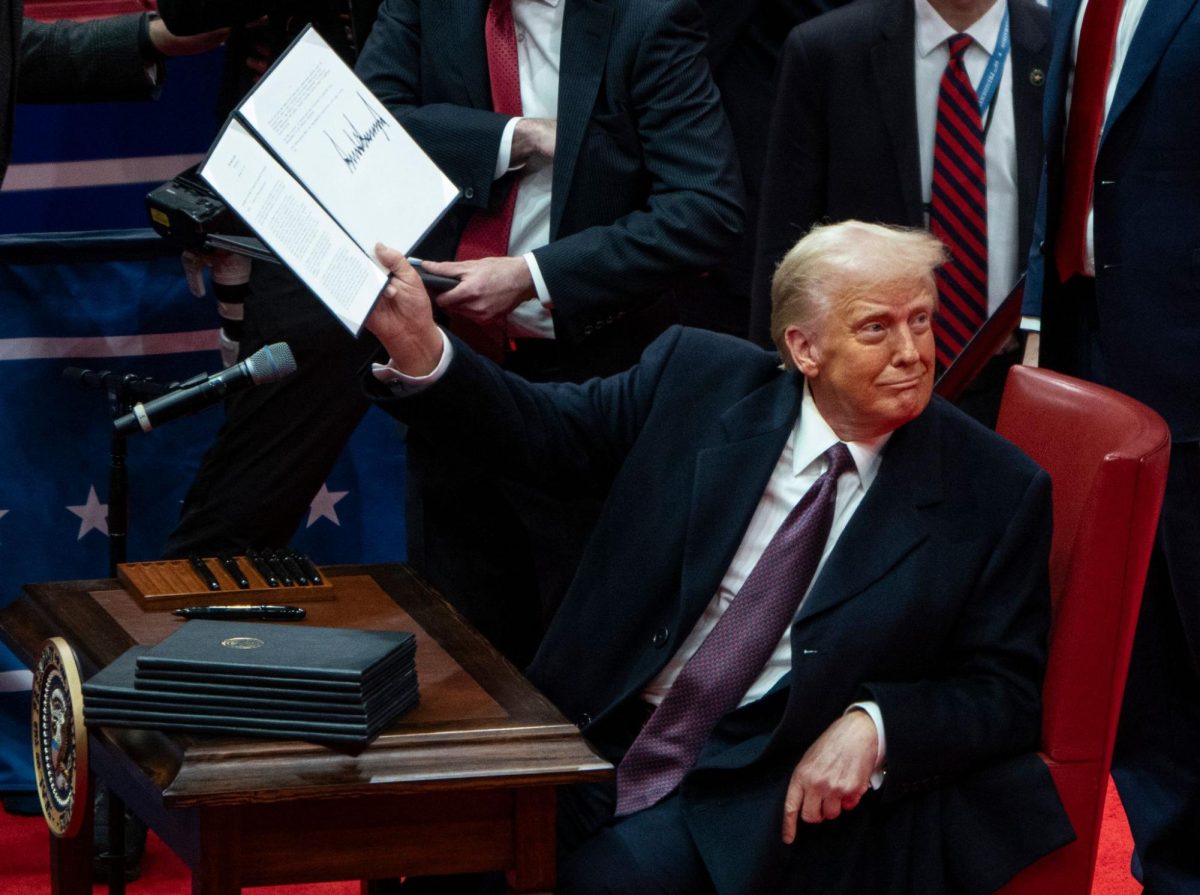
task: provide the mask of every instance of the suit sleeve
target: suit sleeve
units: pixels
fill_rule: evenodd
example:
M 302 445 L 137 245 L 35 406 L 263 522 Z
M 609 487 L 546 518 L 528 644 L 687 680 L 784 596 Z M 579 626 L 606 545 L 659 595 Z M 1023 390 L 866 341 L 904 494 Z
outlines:
M 736 249 L 743 225 L 741 185 L 731 133 L 704 55 L 705 35 L 700 11 L 692 2 L 635 3 L 641 14 L 649 17 L 628 66 L 628 89 L 640 147 L 642 174 L 649 181 L 645 205 L 612 221 L 558 238 L 533 252 L 555 302 L 556 327 L 578 338 L 581 324 L 601 316 L 598 309 L 622 299 L 657 293 L 682 276 L 713 268 Z M 606 66 L 626 64 L 611 51 Z
M 771 282 L 776 267 L 784 255 L 824 214 L 828 165 L 828 123 L 820 67 L 813 65 L 801 26 L 791 32 L 784 48 L 775 106 L 769 132 L 759 215 L 750 314 L 750 338 L 759 344 L 770 348 Z
M 486 208 L 490 198 L 501 136 L 509 117 L 492 111 L 446 102 L 424 103 L 423 74 L 433 65 L 448 64 L 449 60 L 423 59 L 422 28 L 420 0 L 387 0 L 380 7 L 378 17 L 355 66 L 357 74 L 387 107 L 463 193 L 461 202 L 471 207 Z
M 636 439 L 654 403 L 655 394 L 684 331 L 674 326 L 648 347 L 637 365 L 614 377 L 592 379 L 581 385 L 570 383 L 533 384 L 502 369 L 471 351 L 453 335 L 454 356 L 441 380 L 412 397 L 397 397 L 368 372 L 362 377 L 368 396 L 393 416 L 419 431 L 448 454 L 495 472 L 553 490 L 560 488 L 576 494 L 589 489 L 602 495 Z
M 1051 526 L 1050 481 L 1039 469 L 1012 513 L 999 541 L 963 604 L 938 675 L 918 680 L 865 683 L 864 695 L 879 703 L 886 724 L 888 745 L 886 792 L 901 793 L 939 784 L 945 779 L 1034 747 L 1039 733 L 1041 714 L 1041 688 L 1046 656 L 1050 606 L 1048 572 Z
M 85 22 L 61 21 L 42 23 L 27 18 L 23 22 L 20 45 L 18 91 L 18 102 L 73 102 L 118 101 L 152 98 L 158 91 L 146 72 L 147 62 L 140 53 L 139 43 L 142 15 L 135 14 Z

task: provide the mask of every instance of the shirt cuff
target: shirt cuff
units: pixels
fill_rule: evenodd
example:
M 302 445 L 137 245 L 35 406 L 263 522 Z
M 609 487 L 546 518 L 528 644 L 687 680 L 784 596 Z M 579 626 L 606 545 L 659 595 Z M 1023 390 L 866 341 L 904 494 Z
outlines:
M 452 344 L 447 337 L 445 331 L 439 328 L 442 341 L 442 356 L 437 366 L 429 373 L 422 376 L 412 376 L 397 369 L 390 358 L 387 364 L 372 363 L 371 373 L 381 383 L 388 386 L 397 397 L 409 397 L 420 393 L 439 381 L 448 367 L 453 355 Z
M 1040 317 L 1024 316 L 1020 318 L 1019 330 L 1027 332 L 1040 332 Z
M 547 286 L 534 253 L 530 251 L 522 255 L 529 269 L 539 302 L 548 310 L 553 310 L 554 305 Z
M 883 784 L 886 773 L 886 741 L 885 730 L 880 707 L 875 701 L 863 701 L 852 704 L 845 712 L 862 711 L 870 717 L 876 728 L 878 740 L 877 756 L 874 770 L 871 775 L 871 788 L 878 790 Z
M 516 126 L 521 117 L 513 117 L 508 120 L 501 135 L 497 160 L 492 179 L 498 180 L 510 170 L 513 138 Z

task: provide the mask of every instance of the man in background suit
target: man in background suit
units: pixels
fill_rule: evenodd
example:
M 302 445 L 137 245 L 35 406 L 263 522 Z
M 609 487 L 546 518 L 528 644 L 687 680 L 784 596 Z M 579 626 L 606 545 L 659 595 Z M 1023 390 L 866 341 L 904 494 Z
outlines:
M 452 0 L 385 0 L 357 67 L 359 75 L 462 191 L 462 199 L 417 249 L 426 264 L 431 273 L 462 279 L 459 285 L 435 298 L 454 326 L 475 326 L 507 368 L 535 380 L 579 380 L 624 369 L 674 317 L 672 289 L 677 281 L 715 266 L 737 245 L 742 219 L 735 152 L 706 61 L 702 16 L 692 0 L 646 3 L 635 0 Z M 516 663 L 529 661 L 539 631 L 568 583 L 598 507 L 596 494 L 550 495 L 475 469 L 472 444 L 435 452 L 419 433 L 409 437 L 409 560 Z M 520 105 L 497 111 L 497 84 L 488 49 L 489 23 L 506 18 L 502 31 L 515 45 Z M 516 189 L 510 229 L 490 250 L 479 252 L 473 231 L 483 221 L 500 219 Z
M 767 152 L 751 318 L 751 339 L 769 345 L 770 283 L 776 263 L 796 240 L 817 221 L 854 218 L 920 227 L 929 225 L 939 82 L 949 58 L 948 37 L 964 32 L 974 38 L 963 57 L 973 85 L 979 85 L 993 57 L 1000 58 L 1005 16 L 1011 43 L 992 102 L 984 114 L 987 215 L 987 305 L 992 313 L 1016 282 L 1028 253 L 1042 161 L 1041 127 L 1042 86 L 1049 50 L 1048 12 L 1031 0 L 871 0 L 830 12 L 794 29 L 785 45 L 777 101 Z M 975 398 L 959 405 L 981 419 L 994 421 L 1004 374 L 1017 355 L 1012 349 L 981 374 Z
M 750 322 L 751 287 L 755 254 L 755 231 L 766 156 L 767 132 L 774 104 L 782 44 L 793 27 L 848 2 L 844 0 L 699 0 L 709 37 L 705 51 L 733 134 L 744 189 L 746 220 L 741 245 L 709 276 L 702 277 L 687 285 L 679 305 L 680 323 L 745 336 Z
M 1043 258 L 1045 289 L 1041 307 L 1042 363 L 1121 390 L 1157 410 L 1170 426 L 1173 442 L 1167 489 L 1140 615 L 1113 758 L 1113 775 L 1131 826 L 1135 845 L 1135 869 L 1149 895 L 1200 892 L 1200 557 L 1200 213 L 1200 121 L 1193 98 L 1200 79 L 1200 3 L 1193 1 L 1127 0 L 1123 2 L 1065 0 L 1054 5 L 1053 59 L 1046 86 L 1047 210 Z
M 654 342 L 631 371 L 576 385 L 533 385 L 490 364 L 434 325 L 422 286 L 398 252 L 378 251 L 394 275 L 368 323 L 391 359 L 366 376 L 367 389 L 381 405 L 446 449 L 468 442 L 477 463 L 505 469 L 542 489 L 594 488 L 608 496 L 577 575 L 530 668 L 530 677 L 617 767 L 616 783 L 561 793 L 559 895 L 705 895 L 991 892 L 1022 867 L 1072 837 L 1048 771 L 1035 753 L 1048 623 L 1049 479 L 1027 457 L 932 394 L 934 270 L 945 256 L 941 243 L 926 233 L 848 222 L 815 230 L 788 254 L 775 277 L 774 298 L 779 355 L 717 333 L 675 327 Z M 796 519 L 824 504 L 823 528 Z

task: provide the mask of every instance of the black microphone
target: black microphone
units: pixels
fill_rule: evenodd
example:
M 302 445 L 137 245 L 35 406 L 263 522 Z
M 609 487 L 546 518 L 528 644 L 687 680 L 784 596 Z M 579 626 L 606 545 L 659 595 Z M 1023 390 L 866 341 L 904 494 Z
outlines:
M 127 435 L 142 431 L 148 432 L 154 427 L 202 409 L 221 400 L 228 394 L 249 386 L 278 381 L 296 372 L 296 364 L 290 348 L 284 341 L 265 346 L 244 360 L 216 374 L 205 377 L 194 383 L 185 383 L 177 390 L 143 403 L 135 404 L 131 412 L 115 420 L 114 427 L 117 433 Z

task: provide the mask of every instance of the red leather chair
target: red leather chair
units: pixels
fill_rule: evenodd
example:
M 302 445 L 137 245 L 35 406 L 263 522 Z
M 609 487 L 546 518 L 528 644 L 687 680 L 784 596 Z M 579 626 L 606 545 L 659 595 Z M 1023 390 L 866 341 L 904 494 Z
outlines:
M 1086 895 L 1090 892 L 1116 728 L 1139 606 L 1166 480 L 1170 443 L 1168 427 L 1154 411 L 1118 392 L 1048 371 L 1019 366 L 1010 370 L 996 430 L 1026 451 L 1052 478 L 1054 530 L 1049 571 L 1054 611 L 1044 695 L 1041 754 L 1049 767 L 1078 838 L 1029 867 L 1000 891 L 1004 895 Z

